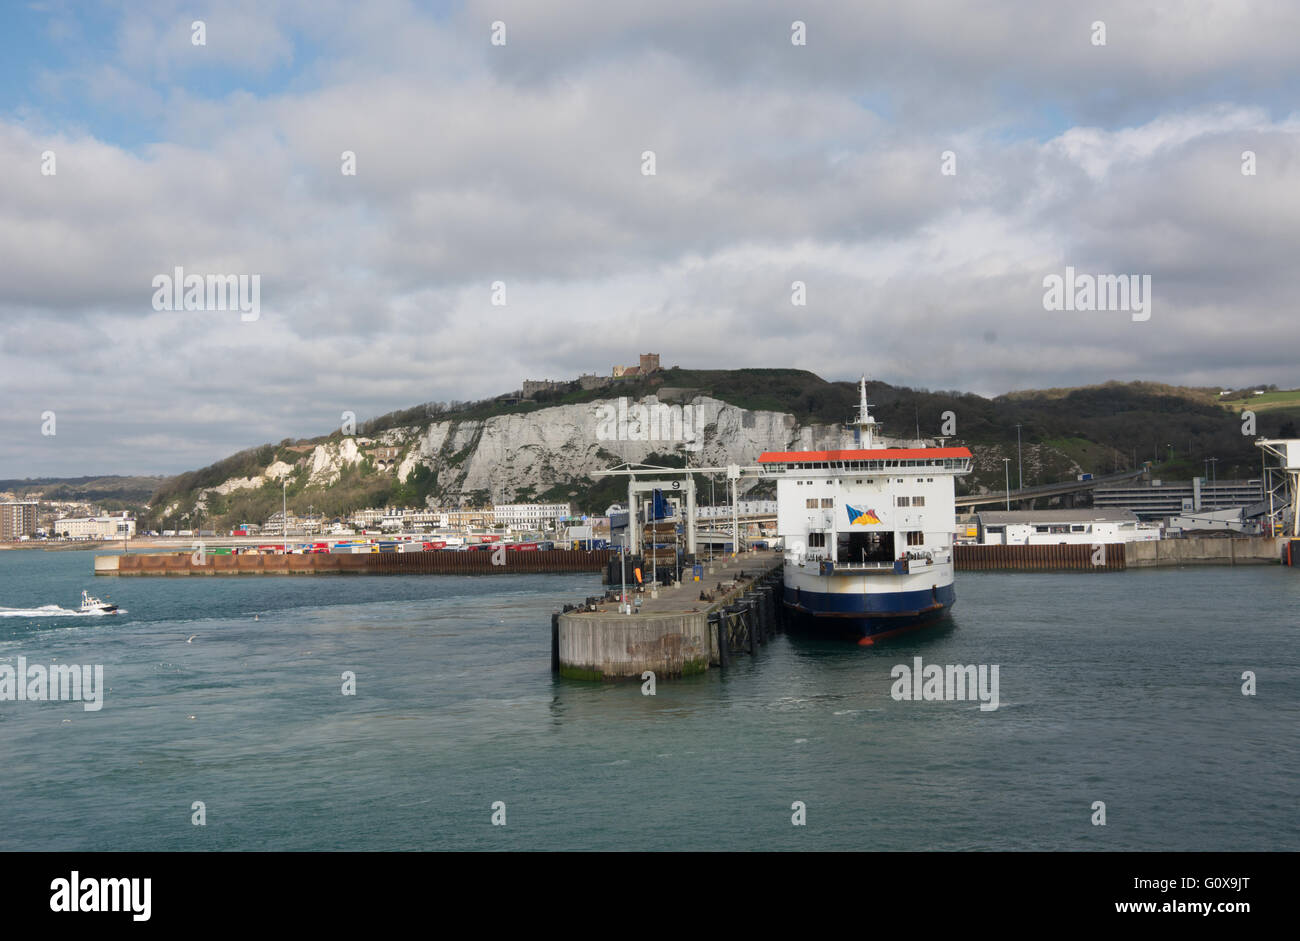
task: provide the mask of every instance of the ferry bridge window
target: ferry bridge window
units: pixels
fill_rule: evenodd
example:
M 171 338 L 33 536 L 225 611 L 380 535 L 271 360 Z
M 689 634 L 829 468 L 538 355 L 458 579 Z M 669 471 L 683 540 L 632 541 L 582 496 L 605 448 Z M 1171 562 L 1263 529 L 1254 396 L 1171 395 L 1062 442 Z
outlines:
M 807 498 L 806 501 L 806 509 L 816 509 L 818 505 L 818 501 L 817 498 Z
M 905 507 L 909 506 L 909 497 L 905 496 L 896 496 L 896 506 L 901 507 Z
M 821 508 L 826 509 L 834 509 L 834 498 L 823 498 L 821 501 Z
M 908 546 L 917 546 L 924 545 L 924 533 L 920 531 L 909 531 L 906 533 L 907 543 Z
M 837 561 L 846 564 L 875 563 L 892 563 L 896 558 L 894 547 L 894 534 L 890 532 L 859 533 L 840 533 L 837 537 Z
M 912 506 L 925 506 L 925 496 L 912 496 Z
M 809 548 L 825 548 L 826 543 L 824 532 L 813 532 L 808 534 L 808 544 Z

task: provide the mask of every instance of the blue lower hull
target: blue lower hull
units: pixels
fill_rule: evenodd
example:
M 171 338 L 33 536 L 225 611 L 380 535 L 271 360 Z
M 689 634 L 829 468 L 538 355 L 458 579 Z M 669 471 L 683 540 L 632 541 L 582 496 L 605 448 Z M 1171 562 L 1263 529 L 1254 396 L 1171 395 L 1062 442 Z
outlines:
M 932 623 L 944 617 L 955 603 L 955 591 L 952 585 L 930 589 L 902 592 L 865 594 L 811 592 L 786 586 L 784 590 L 785 607 L 797 626 L 820 633 L 861 638 L 876 638 Z

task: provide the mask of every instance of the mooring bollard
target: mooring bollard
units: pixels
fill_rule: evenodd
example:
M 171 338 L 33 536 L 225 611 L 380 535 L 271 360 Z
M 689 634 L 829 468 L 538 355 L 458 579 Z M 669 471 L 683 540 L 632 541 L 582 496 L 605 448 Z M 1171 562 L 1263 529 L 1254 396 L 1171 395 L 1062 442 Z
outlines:
M 716 611 L 708 614 L 708 620 L 716 634 L 718 646 L 719 667 L 724 669 L 728 666 L 729 658 L 729 647 L 725 619 L 722 613 Z
M 552 614 L 551 625 L 551 669 L 554 674 L 558 674 L 560 669 L 559 632 L 559 624 L 560 614 L 557 612 Z

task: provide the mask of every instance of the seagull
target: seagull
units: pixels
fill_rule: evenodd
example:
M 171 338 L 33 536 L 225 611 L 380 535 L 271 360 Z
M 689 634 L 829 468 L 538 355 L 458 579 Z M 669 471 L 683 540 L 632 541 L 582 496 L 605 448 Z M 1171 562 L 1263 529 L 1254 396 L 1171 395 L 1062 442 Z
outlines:
M 193 639 L 199 635 L 195 634 L 190 636 L 187 640 L 187 644 L 192 643 Z

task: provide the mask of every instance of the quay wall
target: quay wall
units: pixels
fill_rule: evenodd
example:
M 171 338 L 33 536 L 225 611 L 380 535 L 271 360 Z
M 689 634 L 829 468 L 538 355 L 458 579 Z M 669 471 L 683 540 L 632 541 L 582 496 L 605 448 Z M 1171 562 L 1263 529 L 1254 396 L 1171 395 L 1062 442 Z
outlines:
M 603 571 L 613 550 L 575 550 L 505 551 L 505 565 L 493 565 L 491 551 L 453 552 L 446 551 L 350 554 L 346 553 L 205 555 L 202 564 L 196 563 L 191 552 L 97 556 L 94 561 L 95 575 L 143 576 L 321 575 L 338 574 L 378 575 L 407 574 L 501 574 L 583 572 Z
M 1092 544 L 1029 545 L 957 545 L 952 552 L 956 571 L 1056 571 L 1067 570 L 1090 571 L 1112 571 L 1136 568 L 1194 565 L 1232 565 L 1276 563 L 1280 561 L 1284 540 L 1267 537 L 1218 538 L 1214 537 L 1189 537 L 1173 539 L 1104 544 L 1104 553 L 1098 553 Z
M 1126 566 L 1125 544 L 1107 544 L 1101 547 L 1104 551 L 1099 553 L 1089 544 L 1059 544 L 1055 545 L 956 545 L 952 550 L 955 571 L 1057 571 L 1061 570 L 1104 571 L 1123 570 Z
M 1134 568 L 1209 564 L 1218 565 L 1267 564 L 1280 562 L 1284 539 L 1263 536 L 1236 538 L 1193 537 L 1143 542 L 1128 543 L 1126 547 L 1127 567 Z
M 608 615 L 596 613 L 570 612 L 560 615 L 559 634 L 559 671 L 561 676 L 574 679 L 639 678 L 644 671 L 653 671 L 659 677 L 682 676 L 705 672 L 709 666 L 716 642 L 712 639 L 706 612 L 653 615 Z

